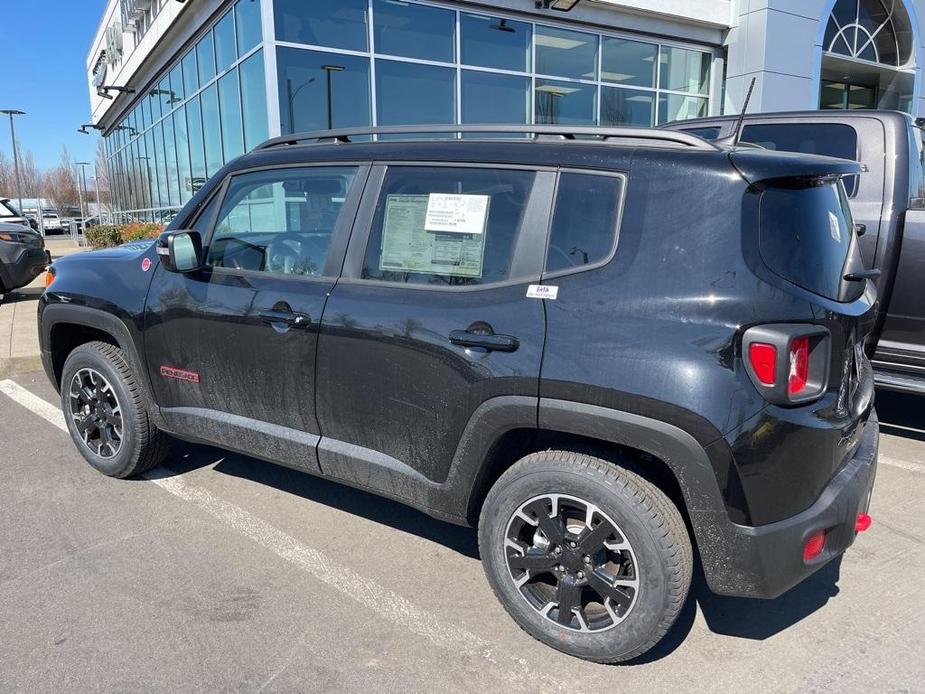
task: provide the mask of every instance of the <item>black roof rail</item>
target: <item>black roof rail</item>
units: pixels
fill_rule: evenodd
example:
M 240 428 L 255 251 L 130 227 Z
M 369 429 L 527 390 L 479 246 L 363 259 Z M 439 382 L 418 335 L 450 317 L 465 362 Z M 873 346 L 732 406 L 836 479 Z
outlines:
M 583 138 L 596 138 L 603 141 L 622 139 L 679 145 L 699 150 L 720 151 L 720 147 L 703 139 L 685 132 L 638 127 L 609 127 L 587 126 L 498 124 L 474 125 L 443 125 L 388 126 L 372 127 L 367 126 L 290 134 L 270 139 L 257 146 L 254 151 L 264 150 L 286 145 L 340 143 L 350 143 L 351 137 L 389 135 L 425 135 L 438 134 L 491 133 L 533 135 L 537 137 L 555 137 L 568 140 Z

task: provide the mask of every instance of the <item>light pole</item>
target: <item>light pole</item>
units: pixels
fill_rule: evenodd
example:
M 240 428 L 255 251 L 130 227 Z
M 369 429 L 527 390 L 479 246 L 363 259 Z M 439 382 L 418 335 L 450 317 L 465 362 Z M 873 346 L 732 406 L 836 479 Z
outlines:
M 344 71 L 345 67 L 337 65 L 326 64 L 321 66 L 326 73 L 327 102 L 328 118 L 328 130 L 333 130 L 333 114 L 332 91 L 332 73 Z
M 24 111 L 13 109 L 1 109 L 0 114 L 5 114 L 9 116 L 10 127 L 14 164 L 17 186 L 17 191 L 19 206 L 19 213 L 24 214 L 22 210 L 23 205 L 22 200 L 22 186 L 18 154 L 18 150 L 15 133 L 14 116 L 19 115 L 25 115 Z
M 84 213 L 85 181 L 86 181 L 85 170 L 85 166 L 90 166 L 90 162 L 75 162 L 75 166 L 80 167 L 80 172 L 78 176 L 78 188 L 80 211 L 82 222 L 90 215 Z M 78 234 L 79 232 L 79 226 L 78 228 Z
M 339 65 L 327 64 L 320 67 L 326 72 L 327 118 L 327 122 L 328 130 L 333 129 L 332 79 L 332 73 L 344 71 L 345 67 Z M 310 84 L 314 83 L 316 80 L 314 76 L 293 90 L 292 79 L 287 79 L 286 83 L 289 124 L 290 132 L 296 132 L 294 121 L 295 116 L 294 111 L 294 102 L 295 98 L 302 89 Z

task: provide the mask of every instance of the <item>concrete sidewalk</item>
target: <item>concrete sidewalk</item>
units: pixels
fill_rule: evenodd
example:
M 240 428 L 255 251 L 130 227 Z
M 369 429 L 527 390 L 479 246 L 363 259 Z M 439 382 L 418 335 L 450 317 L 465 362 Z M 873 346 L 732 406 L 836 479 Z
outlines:
M 36 317 L 38 300 L 44 290 L 44 275 L 41 275 L 29 285 L 4 295 L 0 301 L 0 379 L 15 373 L 40 370 L 41 366 Z M 74 253 L 86 250 L 75 245 L 70 237 L 58 238 L 46 238 L 46 246 L 51 253 L 53 260 Z

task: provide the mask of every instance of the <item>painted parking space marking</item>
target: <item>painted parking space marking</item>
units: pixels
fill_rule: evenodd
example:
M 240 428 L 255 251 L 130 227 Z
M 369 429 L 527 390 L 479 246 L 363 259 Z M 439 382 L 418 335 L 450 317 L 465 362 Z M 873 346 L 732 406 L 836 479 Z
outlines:
M 385 619 L 454 652 L 480 657 L 496 666 L 500 675 L 516 690 L 566 691 L 566 684 L 548 675 L 531 670 L 523 659 L 496 652 L 492 644 L 466 629 L 444 622 L 441 618 L 422 609 L 400 595 L 328 557 L 323 553 L 302 543 L 285 532 L 236 505 L 186 482 L 168 468 L 156 468 L 144 474 L 144 478 L 178 498 L 194 505 L 214 518 L 325 584 L 339 591 Z M 0 392 L 65 432 L 67 428 L 62 411 L 11 380 L 2 380 L 0 384 Z

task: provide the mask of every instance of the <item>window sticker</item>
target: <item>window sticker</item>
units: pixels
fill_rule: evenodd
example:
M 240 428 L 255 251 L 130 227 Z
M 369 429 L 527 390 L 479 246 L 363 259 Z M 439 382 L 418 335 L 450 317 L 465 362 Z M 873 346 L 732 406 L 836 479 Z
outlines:
M 839 243 L 841 242 L 840 222 L 838 216 L 833 213 L 830 210 L 828 214 L 829 220 L 830 234 L 835 241 Z
M 475 202 L 475 213 L 466 208 L 460 211 L 454 203 L 449 203 L 447 210 L 437 209 L 433 222 L 441 229 L 428 229 L 432 195 L 411 195 L 393 194 L 387 196 L 379 267 L 380 271 L 390 271 L 435 274 L 471 278 L 482 278 L 485 243 L 484 227 L 487 216 L 489 196 L 439 196 L 453 198 L 486 198 L 481 202 Z M 480 217 L 477 232 L 467 231 L 475 227 L 475 218 Z M 457 227 L 450 231 L 445 230 L 449 226 Z
M 426 218 L 424 227 L 427 231 L 475 234 L 483 234 L 490 200 L 489 195 L 475 195 L 431 193 L 428 198 Z

